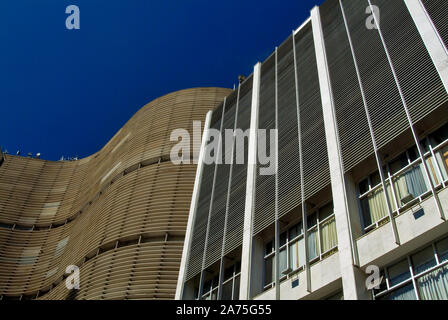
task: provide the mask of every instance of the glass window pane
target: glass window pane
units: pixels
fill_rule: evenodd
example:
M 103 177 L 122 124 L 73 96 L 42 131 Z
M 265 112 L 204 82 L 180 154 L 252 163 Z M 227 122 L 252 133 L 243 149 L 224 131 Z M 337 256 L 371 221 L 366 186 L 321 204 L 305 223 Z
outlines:
M 439 259 L 440 263 L 441 262 L 448 260 L 448 238 L 447 238 L 443 240 L 442 240 L 436 244 L 437 251 Z
M 314 213 L 313 214 L 308 216 L 307 219 L 307 225 L 308 229 L 309 229 L 316 225 L 317 221 L 317 215 L 318 214 Z
M 207 280 L 209 281 L 205 281 L 203 288 L 203 293 L 206 293 L 210 291 L 212 286 L 212 280 Z
M 314 229 L 308 233 L 308 253 L 310 261 L 319 256 L 319 243 L 317 233 L 317 229 Z
M 279 245 L 280 247 L 284 245 L 285 243 L 286 245 L 287 238 L 287 234 L 288 233 L 284 232 L 282 234 L 281 232 L 279 239 L 280 239 L 280 243 Z
M 240 276 L 236 276 L 238 277 L 235 277 L 234 290 L 234 295 L 233 300 L 239 300 L 240 283 Z
M 297 270 L 299 267 L 298 247 L 298 241 L 297 241 L 292 244 L 290 244 L 289 249 L 289 257 L 290 263 L 289 267 L 290 267 L 292 271 Z
M 389 164 L 390 170 L 392 175 L 395 174 L 402 169 L 408 165 L 409 163 L 406 153 L 404 153 L 400 155 L 400 156 L 390 163 Z
M 267 255 L 272 252 L 273 252 L 273 241 L 271 241 L 267 243 L 265 249 L 265 254 Z
M 416 300 L 416 297 L 414 288 L 412 284 L 410 284 L 403 287 L 393 291 L 393 292 L 387 295 L 380 298 L 380 300 Z
M 285 248 L 281 250 L 279 256 L 279 276 L 282 277 L 283 275 L 283 273 L 282 272 L 286 270 L 288 268 L 287 261 L 287 252 L 286 248 Z
M 322 221 L 324 220 L 333 214 L 333 205 L 331 204 L 325 206 L 320 209 L 319 210 L 319 220 Z
M 388 268 L 389 277 L 391 286 L 393 286 L 402 282 L 410 278 L 411 276 L 409 268 L 408 261 L 404 260 Z
M 381 179 L 379 173 L 380 172 L 376 172 L 370 175 L 371 185 L 372 188 L 380 184 L 381 183 Z
M 434 185 L 439 185 L 440 181 L 439 180 L 440 177 L 436 170 L 436 166 L 434 158 L 432 156 L 426 158 L 426 163 L 429 170 L 431 179 Z
M 217 300 L 217 289 L 215 289 L 214 291 L 213 289 L 211 296 L 211 300 Z
M 302 223 L 300 222 L 289 229 L 289 239 L 290 241 L 294 239 L 301 234 L 302 234 L 303 230 L 302 229 Z
M 448 179 L 448 146 L 438 152 L 435 153 L 436 159 L 440 169 L 442 173 L 443 179 L 444 180 Z
M 431 134 L 431 138 L 434 140 L 436 145 L 438 145 L 448 139 L 448 124 L 445 124 L 445 125 L 433 133 Z
M 336 225 L 334 217 L 329 220 L 323 223 L 320 228 L 321 243 L 322 253 L 324 253 L 336 247 L 337 245 L 337 238 Z
M 228 283 L 223 284 L 222 289 L 222 300 L 232 300 L 232 285 L 233 281 L 226 282 Z
M 371 212 L 370 213 L 369 198 L 367 197 L 362 199 L 361 200 L 361 207 L 363 219 L 364 228 L 366 228 L 369 226 L 373 224 Z
M 224 274 L 224 280 L 222 281 L 225 281 L 229 279 L 233 276 L 234 266 L 232 266 L 225 269 Z
M 213 288 L 217 288 L 219 285 L 219 274 L 218 274 L 214 276 L 213 281 Z
M 427 275 L 423 276 L 418 279 L 418 284 L 420 296 L 421 300 L 448 300 L 448 265 L 432 272 Z
M 419 252 L 413 255 L 411 259 L 413 264 L 415 274 L 418 274 L 436 265 L 436 262 L 432 246 L 430 246 Z
M 394 178 L 394 185 L 396 190 L 397 198 L 401 205 L 405 205 L 413 199 L 417 198 L 428 190 L 428 186 L 422 172 L 423 172 L 422 167 L 421 169 L 422 164 L 420 164 L 408 169 L 407 171 Z
M 236 274 L 240 273 L 241 269 L 241 261 L 239 261 L 236 263 L 235 272 Z
M 359 188 L 360 194 L 362 194 L 366 193 L 369 189 L 368 179 L 366 179 L 362 181 L 359 184 Z
M 384 218 L 388 215 L 388 211 L 387 207 L 384 193 L 382 188 L 378 188 L 373 191 L 365 198 L 361 200 L 361 202 L 365 227 L 367 227 L 374 223 L 378 222 Z M 394 211 L 395 207 L 393 204 L 393 200 L 392 193 L 389 186 L 388 184 L 388 193 L 390 202 Z
M 264 284 L 265 286 L 273 282 L 273 272 L 274 268 L 273 263 L 273 257 L 272 257 L 265 259 L 265 275 Z
M 305 249 L 305 242 L 304 238 L 301 238 L 298 242 L 298 251 L 299 267 L 301 267 L 305 265 L 306 258 Z
M 418 157 L 418 152 L 417 147 L 413 147 L 408 150 L 409 157 L 411 162 L 416 161 L 419 156 Z M 422 145 L 425 145 L 426 143 L 425 144 L 426 138 Z

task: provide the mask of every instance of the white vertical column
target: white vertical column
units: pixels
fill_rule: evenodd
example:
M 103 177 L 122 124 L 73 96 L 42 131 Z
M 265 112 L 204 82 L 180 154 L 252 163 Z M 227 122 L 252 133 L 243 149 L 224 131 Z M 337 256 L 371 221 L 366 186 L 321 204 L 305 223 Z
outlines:
M 258 123 L 259 103 L 260 83 L 261 63 L 257 63 L 254 68 L 253 79 L 252 98 L 251 111 L 250 130 L 248 148 L 248 166 L 247 171 L 246 194 L 245 210 L 243 235 L 241 269 L 240 290 L 239 300 L 247 300 L 251 298 L 250 292 L 252 244 L 253 216 L 255 208 L 255 193 L 256 181 L 257 159 L 257 139 Z
M 315 7 L 311 12 L 312 25 L 316 54 L 318 72 L 322 103 L 327 144 L 329 160 L 332 190 L 338 240 L 338 247 L 342 280 L 343 285 L 344 297 L 347 300 L 368 299 L 368 294 L 363 279 L 363 274 L 356 266 L 358 262 L 356 247 L 351 226 L 350 215 L 342 160 L 336 119 L 334 102 L 324 41 L 320 16 L 319 8 Z
M 187 225 L 182 256 L 175 297 L 176 300 L 181 300 L 183 296 L 187 268 L 186 267 L 189 258 L 194 224 L 195 222 L 201 184 L 204 165 L 204 161 L 206 146 L 209 135 L 209 130 L 213 111 L 209 111 L 206 116 L 204 128 L 196 173 L 195 180 Z
M 436 68 L 440 76 L 446 90 L 448 91 L 448 53 L 446 48 L 424 6 L 420 0 L 404 0 L 404 1 L 421 37 Z

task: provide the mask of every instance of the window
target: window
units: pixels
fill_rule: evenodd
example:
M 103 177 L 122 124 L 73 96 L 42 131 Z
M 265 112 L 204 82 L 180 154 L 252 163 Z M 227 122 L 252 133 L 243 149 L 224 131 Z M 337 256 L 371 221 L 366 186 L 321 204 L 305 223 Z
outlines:
M 384 296 L 379 299 L 381 300 L 416 300 L 416 297 L 414 289 L 411 283 L 394 291 L 389 294 Z
M 448 260 L 448 238 L 445 239 L 437 243 L 436 246 L 440 262 L 443 262 Z
M 423 276 L 418 279 L 418 286 L 420 298 L 423 300 L 448 300 L 448 266 L 446 265 L 433 271 L 428 274 Z
M 382 274 L 384 277 L 383 281 L 379 289 L 374 289 L 373 292 L 375 299 L 384 300 L 448 300 L 448 261 L 446 258 L 448 242 L 448 237 L 440 242 L 432 244 L 399 262 L 383 270 Z
M 414 273 L 417 274 L 421 273 L 435 266 L 436 264 L 433 247 L 429 246 L 427 248 L 412 256 L 412 262 L 414 269 Z
M 330 254 L 337 248 L 337 237 L 335 220 L 332 203 L 321 208 L 307 217 L 308 237 L 308 250 L 309 260 L 311 263 L 317 261 Z M 305 243 L 302 221 L 290 227 L 279 235 L 279 267 L 280 271 L 279 276 L 282 280 L 287 278 L 290 273 L 299 271 L 305 266 Z M 264 271 L 264 288 L 268 289 L 272 287 L 275 280 L 275 252 L 274 239 L 265 244 Z
M 222 291 L 221 300 L 239 300 L 239 288 L 240 280 L 241 266 L 240 262 L 238 262 L 224 270 L 224 275 L 222 286 Z M 215 275 L 213 278 L 205 282 L 203 286 L 203 291 L 202 300 L 217 300 L 218 298 L 219 279 L 219 275 Z
M 409 149 L 394 160 L 386 164 L 384 168 L 386 183 L 387 194 L 393 214 L 399 214 L 403 210 L 416 201 L 421 201 L 430 191 L 430 183 L 427 178 L 423 164 L 420 159 L 417 146 Z M 379 173 L 375 172 L 358 183 L 358 189 L 364 229 L 367 232 L 375 228 L 388 221 L 389 215 L 387 208 L 386 200 Z M 425 152 L 424 156 L 430 175 L 433 185 L 438 186 L 446 187 L 448 183 L 448 124 L 437 131 L 425 138 L 422 142 Z
M 410 279 L 411 276 L 408 263 L 406 259 L 388 268 L 389 280 L 391 285 L 393 286 L 398 284 L 408 279 Z

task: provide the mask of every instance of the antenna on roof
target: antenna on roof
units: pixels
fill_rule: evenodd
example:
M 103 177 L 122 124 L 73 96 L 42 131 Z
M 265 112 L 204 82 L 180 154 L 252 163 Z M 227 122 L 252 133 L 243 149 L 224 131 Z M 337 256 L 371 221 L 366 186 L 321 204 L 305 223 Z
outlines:
M 16 153 L 17 156 L 18 154 L 18 157 L 21 153 L 21 151 L 19 149 Z

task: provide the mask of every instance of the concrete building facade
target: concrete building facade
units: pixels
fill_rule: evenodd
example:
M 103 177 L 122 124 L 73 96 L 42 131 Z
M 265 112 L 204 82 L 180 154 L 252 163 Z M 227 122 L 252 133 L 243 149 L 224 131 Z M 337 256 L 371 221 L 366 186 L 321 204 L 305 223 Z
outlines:
M 177 141 L 171 141 L 170 135 L 173 130 L 183 128 L 193 135 L 193 121 L 203 121 L 208 110 L 212 109 L 232 90 L 219 88 L 198 88 L 178 91 L 156 99 L 138 111 L 101 150 L 89 157 L 76 161 L 50 161 L 10 155 L 4 155 L 4 162 L 0 164 L 0 299 L 170 299 L 174 298 L 196 168 L 194 163 L 175 165 L 170 160 L 170 151 Z M 66 283 L 74 273 L 74 266 L 79 269 L 79 289 L 69 290 Z
M 221 131 L 222 144 L 230 143 L 225 137 L 227 129 L 247 130 L 246 138 L 240 142 L 234 134 L 230 148 L 213 156 L 220 160 L 210 165 L 203 160 L 210 148 L 206 129 L 197 172 L 176 292 L 176 299 L 292 299 L 448 299 L 448 90 L 448 3 L 442 0 L 327 0 L 322 6 L 313 8 L 310 17 L 263 62 L 256 65 L 253 73 L 210 114 L 206 126 Z M 266 142 L 268 153 L 276 153 L 278 169 L 274 175 L 259 174 L 267 163 L 260 162 L 260 129 L 277 130 L 277 143 Z M 237 143 L 244 144 L 244 155 L 236 155 Z M 236 156 L 244 157 L 244 164 L 236 162 Z

